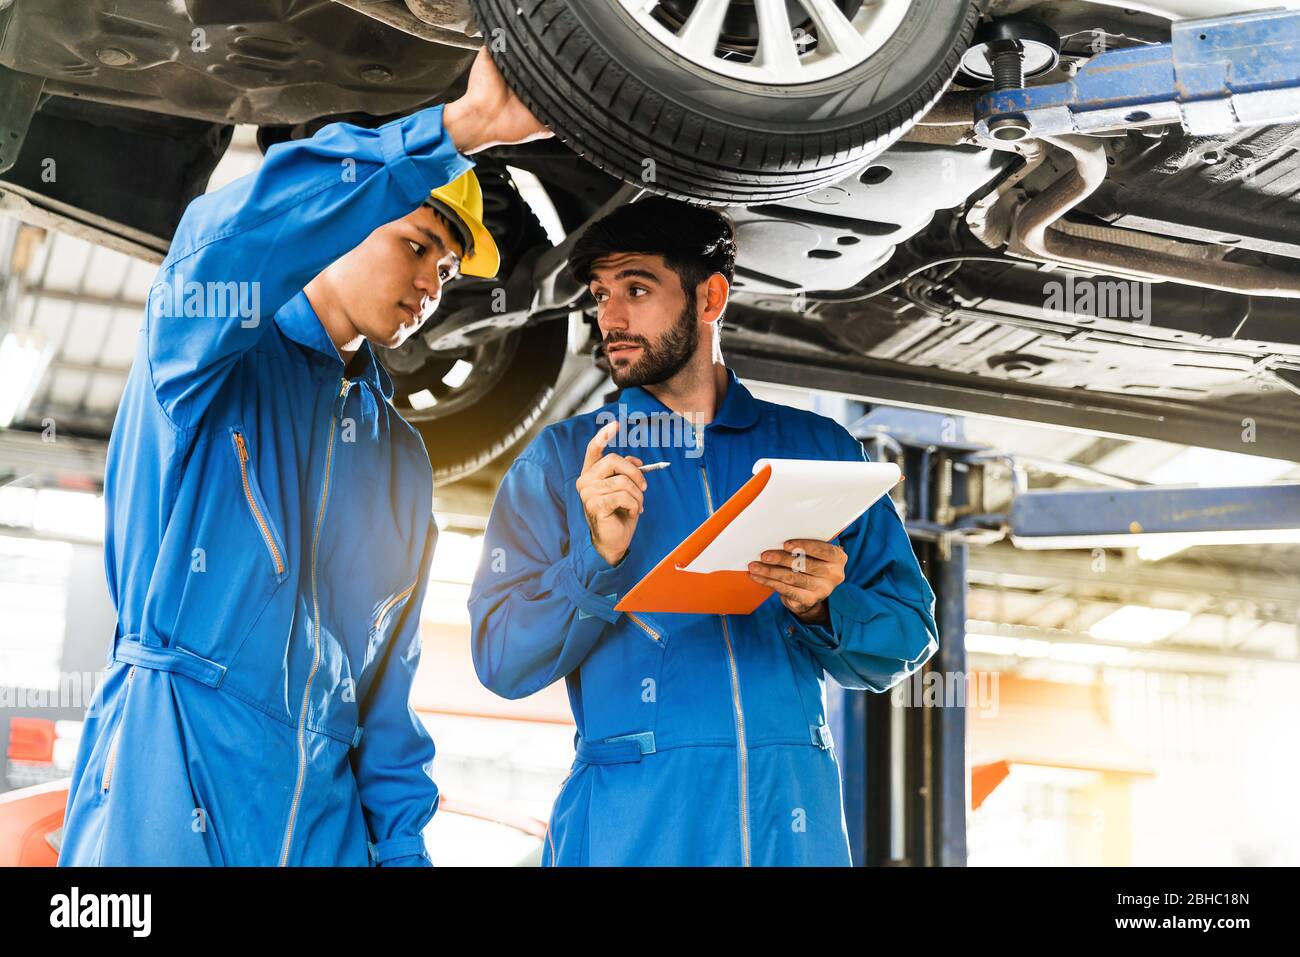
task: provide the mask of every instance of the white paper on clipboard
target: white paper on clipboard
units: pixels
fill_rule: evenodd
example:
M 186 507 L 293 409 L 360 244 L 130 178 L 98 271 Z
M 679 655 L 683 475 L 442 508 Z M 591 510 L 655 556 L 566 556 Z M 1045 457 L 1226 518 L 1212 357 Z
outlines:
M 887 463 L 762 458 L 753 465 L 755 475 L 766 465 L 772 465 L 771 477 L 755 499 L 690 563 L 678 569 L 686 572 L 708 573 L 725 570 L 746 571 L 750 562 L 757 561 L 764 550 L 782 547 L 790 539 L 829 540 L 858 518 L 901 479 L 899 466 Z

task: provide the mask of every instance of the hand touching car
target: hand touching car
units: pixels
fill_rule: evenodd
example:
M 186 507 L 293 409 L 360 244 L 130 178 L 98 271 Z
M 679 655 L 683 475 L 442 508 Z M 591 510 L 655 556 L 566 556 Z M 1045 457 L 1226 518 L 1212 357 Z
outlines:
M 522 143 L 552 136 L 552 132 L 542 125 L 511 90 L 485 49 L 480 50 L 472 66 L 466 93 L 445 107 L 443 115 L 444 126 L 460 153 L 467 155 L 498 145 Z

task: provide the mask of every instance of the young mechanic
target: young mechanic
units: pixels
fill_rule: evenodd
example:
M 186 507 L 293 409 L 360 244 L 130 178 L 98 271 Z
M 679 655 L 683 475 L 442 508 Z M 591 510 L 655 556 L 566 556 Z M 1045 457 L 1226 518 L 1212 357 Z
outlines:
M 733 272 L 735 245 L 730 223 L 717 212 L 655 198 L 623 207 L 588 229 L 572 252 L 571 266 L 596 300 L 598 324 L 619 400 L 547 427 L 509 468 L 494 504 L 470 601 L 474 661 L 482 683 L 502 696 L 518 699 L 564 678 L 577 728 L 576 759 L 554 805 L 543 854 L 546 865 L 849 865 L 838 770 L 822 708 L 825 673 L 848 688 L 884 691 L 921 666 L 938 648 L 933 597 L 890 498 L 884 497 L 834 541 L 797 540 L 755 557 L 750 574 L 775 592 L 751 615 L 618 613 L 615 602 L 749 478 L 760 457 L 862 461 L 864 451 L 845 429 L 827 417 L 755 399 L 723 362 L 718 335 Z M 702 429 L 663 428 L 675 415 Z M 641 473 L 639 465 L 668 461 L 669 467 Z M 662 441 L 685 433 L 688 442 Z
M 494 276 L 498 252 L 482 223 L 482 196 L 466 153 L 548 134 L 509 91 L 487 55 L 479 55 L 463 98 L 372 129 L 332 123 L 308 139 L 273 146 L 258 172 L 195 200 L 186 210 L 154 288 L 110 445 L 106 477 L 106 570 L 118 620 L 105 681 L 88 711 L 71 783 L 61 865 L 428 865 L 421 832 L 435 811 L 438 791 L 429 774 L 435 747 L 407 701 L 419 654 L 418 615 L 434 545 L 431 468 L 422 439 L 390 406 L 393 387 L 371 346 L 399 346 L 436 310 L 443 285 L 458 275 Z M 258 304 L 256 310 L 213 309 L 223 301 Z

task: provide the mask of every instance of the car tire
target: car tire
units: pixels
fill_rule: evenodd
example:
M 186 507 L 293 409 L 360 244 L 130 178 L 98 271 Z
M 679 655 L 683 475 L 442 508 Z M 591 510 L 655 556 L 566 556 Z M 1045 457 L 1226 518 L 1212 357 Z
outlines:
M 486 466 L 503 454 L 528 433 L 549 404 L 566 355 L 568 330 L 564 321 L 551 321 L 511 333 L 504 342 L 509 352 L 509 368 L 490 392 L 473 406 L 447 416 L 412 422 L 423 438 L 431 463 L 436 483 L 446 483 L 464 477 Z
M 400 350 L 380 350 L 380 357 L 394 383 L 393 406 L 422 435 L 437 483 L 450 482 L 475 472 L 503 454 L 532 428 L 549 403 L 568 351 L 568 327 L 565 321 L 550 321 L 513 330 L 460 352 L 431 352 L 419 341 L 410 341 Z M 463 309 L 490 316 L 492 300 L 518 262 L 531 250 L 552 245 L 536 216 L 515 189 L 503 164 L 480 156 L 476 172 L 484 191 L 485 223 L 497 241 L 503 257 L 499 277 L 492 280 L 465 277 L 456 281 L 444 294 L 439 314 L 450 314 Z M 472 365 L 471 379 L 451 390 L 439 385 L 460 358 Z M 413 406 L 410 398 L 426 389 L 441 393 L 437 404 L 422 412 Z
M 787 71 L 790 83 L 757 82 L 716 72 L 735 69 L 716 45 L 701 64 L 678 53 L 668 41 L 660 40 L 617 0 L 471 0 L 487 45 L 510 86 L 559 139 L 596 165 L 621 179 L 683 200 L 716 204 L 754 204 L 799 196 L 856 172 L 906 131 L 948 87 L 974 30 L 980 12 L 971 0 L 912 0 L 891 34 L 862 61 L 813 82 L 793 82 L 804 67 Z

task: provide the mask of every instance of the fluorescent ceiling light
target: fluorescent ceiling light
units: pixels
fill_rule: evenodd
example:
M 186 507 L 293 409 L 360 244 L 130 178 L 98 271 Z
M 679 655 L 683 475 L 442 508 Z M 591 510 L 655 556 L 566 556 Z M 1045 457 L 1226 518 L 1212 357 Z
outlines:
M 1297 468 L 1297 463 L 1241 453 L 1196 447 L 1187 447 L 1143 477 L 1153 484 L 1164 485 L 1177 484 L 1202 486 L 1267 484 Z
M 9 332 L 0 344 L 0 428 L 8 427 L 27 405 L 44 369 L 48 358 L 38 336 L 33 333 Z
M 1126 605 L 1113 612 L 1092 625 L 1087 632 L 1093 637 L 1099 640 L 1147 644 L 1162 640 L 1183 627 L 1191 620 L 1191 613 L 1183 610 L 1153 608 L 1144 606 Z
M 1118 665 L 1125 662 L 1129 654 L 1127 649 L 1076 642 L 1054 642 L 1037 639 L 995 634 L 982 633 L 978 629 L 985 626 L 972 621 L 967 624 L 965 646 L 968 653 L 1027 658 L 1040 658 L 1069 663 Z

